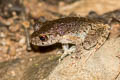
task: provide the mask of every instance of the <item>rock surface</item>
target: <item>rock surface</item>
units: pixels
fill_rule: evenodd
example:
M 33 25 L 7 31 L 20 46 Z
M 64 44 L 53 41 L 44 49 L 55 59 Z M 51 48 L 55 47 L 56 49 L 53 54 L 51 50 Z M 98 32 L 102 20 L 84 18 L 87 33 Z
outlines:
M 83 63 L 84 59 L 79 59 L 71 58 L 70 56 L 65 59 L 57 66 L 56 67 L 49 76 L 46 80 L 114 80 L 118 79 L 119 80 L 120 78 L 118 76 L 120 72 L 119 73 L 120 67 L 120 61 L 119 57 L 120 53 L 120 38 L 113 38 L 115 39 L 110 39 L 107 41 L 106 42 L 98 51 L 93 54 L 92 55 L 87 61 L 87 62 Z M 86 54 L 85 59 L 87 56 Z M 73 55 L 75 55 L 74 53 Z

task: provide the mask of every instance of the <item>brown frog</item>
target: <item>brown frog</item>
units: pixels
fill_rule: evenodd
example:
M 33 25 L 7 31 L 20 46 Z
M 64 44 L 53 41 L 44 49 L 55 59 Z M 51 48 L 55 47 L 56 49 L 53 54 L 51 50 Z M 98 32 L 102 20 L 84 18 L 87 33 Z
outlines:
M 79 54 L 82 54 L 82 51 L 86 50 L 87 51 L 91 50 L 92 48 L 95 51 L 103 44 L 109 35 L 110 30 L 110 26 L 99 21 L 96 21 L 88 18 L 82 17 L 64 17 L 66 18 L 62 18 L 51 21 L 47 21 L 42 23 L 38 23 L 33 27 L 36 27 L 35 31 L 32 33 L 30 41 L 31 44 L 39 46 L 47 46 L 52 45 L 57 43 L 61 43 L 63 48 L 64 52 L 60 59 L 59 58 L 60 62 L 67 54 L 70 54 L 76 51 L 80 51 Z M 70 46 L 70 44 L 73 44 L 73 46 Z

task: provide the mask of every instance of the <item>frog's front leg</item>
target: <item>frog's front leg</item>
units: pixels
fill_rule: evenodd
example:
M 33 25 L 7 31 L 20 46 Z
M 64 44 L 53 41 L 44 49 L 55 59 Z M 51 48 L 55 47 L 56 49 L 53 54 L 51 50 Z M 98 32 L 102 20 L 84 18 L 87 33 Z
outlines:
M 75 53 L 76 47 L 75 45 L 72 45 L 71 48 L 69 44 L 62 44 L 62 48 L 64 52 L 63 53 L 59 60 L 59 62 L 62 60 L 64 60 L 62 59 L 68 55 L 72 54 L 74 51 Z
M 61 59 L 62 61 L 64 57 L 68 55 L 66 54 L 69 54 L 69 45 L 67 44 L 62 44 L 62 47 L 63 51 L 64 51 L 59 60 L 60 63 Z
M 60 63 L 61 59 L 62 61 L 65 56 L 66 58 L 66 56 L 71 54 L 76 51 L 76 46 L 79 42 L 80 44 L 80 39 L 78 37 L 71 35 L 66 35 L 61 39 L 60 43 L 62 44 L 62 48 L 64 52 L 63 53 L 59 60 Z

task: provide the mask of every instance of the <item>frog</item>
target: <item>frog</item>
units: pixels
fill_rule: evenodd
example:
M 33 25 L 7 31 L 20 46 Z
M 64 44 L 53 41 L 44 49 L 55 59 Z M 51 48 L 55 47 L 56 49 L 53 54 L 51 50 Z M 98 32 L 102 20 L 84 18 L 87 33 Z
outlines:
M 62 44 L 63 53 L 60 58 L 59 61 L 63 60 L 63 58 L 67 55 L 69 55 L 75 52 L 82 54 L 82 51 L 86 50 L 88 51 L 92 49 L 95 51 L 101 47 L 103 43 L 107 40 L 108 36 L 109 36 L 110 30 L 111 27 L 107 24 L 100 22 L 102 21 L 98 21 L 85 17 L 65 17 L 63 18 L 57 19 L 50 21 L 46 21 L 41 23 L 37 23 L 33 26 L 35 27 L 34 31 L 31 36 L 30 41 L 30 42 L 32 45 L 41 46 L 49 46 L 58 43 Z M 77 54 L 76 56 L 78 56 Z M 71 45 L 73 46 L 70 46 Z

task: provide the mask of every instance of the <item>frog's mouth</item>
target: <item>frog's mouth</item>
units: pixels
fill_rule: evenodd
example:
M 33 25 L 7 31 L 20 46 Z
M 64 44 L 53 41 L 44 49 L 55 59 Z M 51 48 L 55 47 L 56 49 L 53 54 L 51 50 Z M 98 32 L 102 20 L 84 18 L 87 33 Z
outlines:
M 38 42 L 37 46 L 45 47 L 46 46 L 50 46 L 55 44 L 57 43 L 49 43 L 51 44 L 47 43 L 43 43 L 39 44 Z
M 40 38 L 32 38 L 30 42 L 32 45 L 39 46 L 50 46 L 55 44 L 58 43 L 58 40 L 53 39 L 53 40 L 42 41 L 38 39 Z

